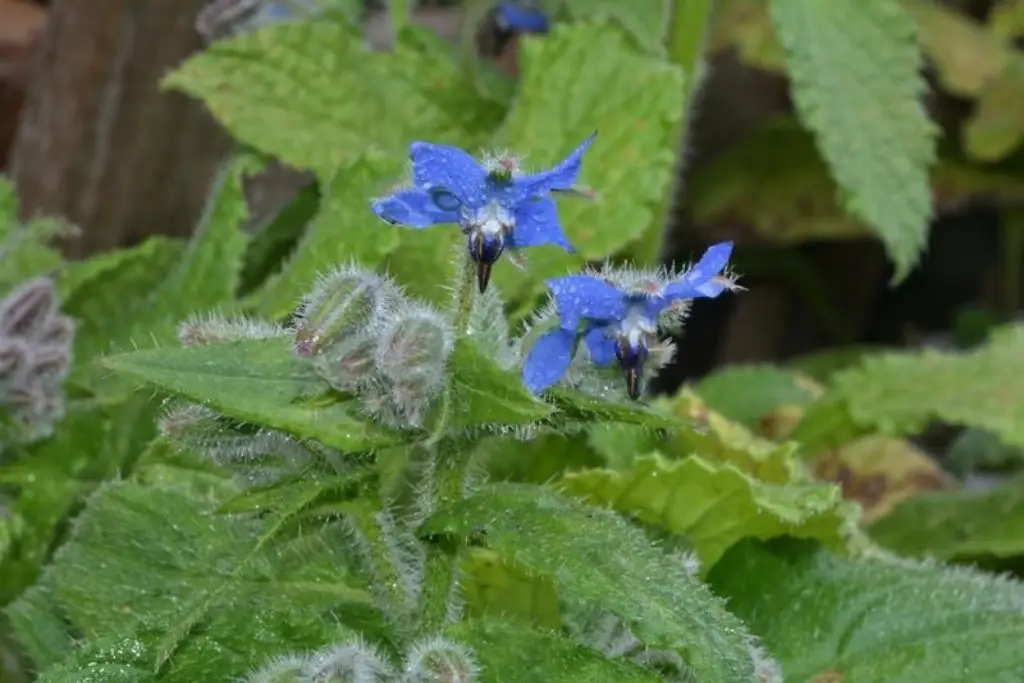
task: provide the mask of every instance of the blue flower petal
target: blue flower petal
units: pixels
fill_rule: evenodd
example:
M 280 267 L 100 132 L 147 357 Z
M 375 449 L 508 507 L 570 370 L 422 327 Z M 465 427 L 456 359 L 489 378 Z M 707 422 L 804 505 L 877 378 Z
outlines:
M 556 327 L 539 337 L 530 349 L 523 364 L 522 375 L 525 384 L 530 391 L 536 394 L 548 389 L 560 380 L 567 371 L 573 357 L 576 335 Z
M 506 192 L 506 201 L 512 204 L 517 204 L 531 197 L 544 196 L 551 191 L 570 190 L 576 183 L 581 170 L 583 155 L 595 140 L 597 133 L 591 135 L 564 160 L 553 168 L 539 173 L 515 178 L 511 186 Z
M 733 248 L 733 242 L 724 242 L 712 246 L 704 254 L 699 261 L 678 280 L 667 285 L 663 292 L 663 296 L 669 299 L 692 298 L 714 298 L 726 289 L 725 285 L 714 280 L 720 275 L 727 265 Z
M 583 275 L 576 275 L 547 280 L 547 285 L 559 308 L 562 329 L 575 332 L 580 321 L 585 319 L 596 321 L 619 321 L 625 315 L 627 307 L 626 295 L 614 286 L 596 277 Z
M 468 208 L 478 208 L 486 204 L 486 171 L 472 155 L 456 147 L 419 142 L 412 142 L 409 149 L 409 155 L 413 165 L 413 179 L 416 186 L 424 191 L 445 190 L 451 193 Z
M 377 216 L 390 223 L 421 229 L 444 223 L 458 223 L 460 214 L 456 211 L 445 211 L 439 208 L 429 193 L 414 187 L 400 190 L 390 195 L 373 201 L 371 205 L 372 210 Z
M 513 2 L 500 2 L 497 6 L 497 18 L 501 29 L 526 32 L 545 33 L 549 30 L 549 21 L 547 16 L 540 10 L 522 7 Z
M 606 327 L 593 327 L 584 336 L 584 340 L 587 345 L 589 352 L 594 363 L 600 366 L 606 366 L 616 359 L 615 352 L 616 343 L 614 339 L 606 334 Z
M 560 224 L 557 207 L 554 201 L 549 198 L 525 201 L 517 207 L 514 214 L 515 226 L 508 242 L 509 246 L 516 249 L 547 244 L 554 244 L 561 247 L 570 254 L 575 252 L 564 233 Z

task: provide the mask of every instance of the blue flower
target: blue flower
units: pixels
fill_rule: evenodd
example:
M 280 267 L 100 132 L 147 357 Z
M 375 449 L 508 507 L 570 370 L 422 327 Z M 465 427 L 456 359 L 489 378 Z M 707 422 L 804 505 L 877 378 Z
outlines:
M 469 253 L 477 265 L 478 286 L 481 292 L 486 290 L 492 266 L 506 249 L 516 250 L 546 244 L 556 244 L 571 254 L 574 250 L 563 232 L 551 193 L 572 191 L 580 173 L 583 155 L 595 139 L 596 133 L 590 136 L 564 160 L 549 170 L 534 174 L 521 174 L 514 159 L 502 158 L 480 162 L 460 148 L 414 141 L 410 146 L 410 157 L 413 167 L 413 185 L 372 202 L 372 211 L 388 223 L 421 229 L 440 224 L 457 223 L 466 236 Z
M 558 327 L 543 334 L 531 348 L 523 364 L 523 380 L 531 392 L 538 393 L 552 386 L 567 372 L 580 339 L 585 343 L 595 365 L 606 366 L 616 360 L 624 374 L 629 395 L 635 399 L 641 394 L 644 366 L 649 356 L 652 343 L 656 343 L 661 315 L 694 298 L 714 298 L 734 285 L 730 279 L 722 275 L 731 255 L 732 242 L 713 245 L 693 267 L 674 279 L 662 281 L 652 278 L 634 287 L 621 287 L 609 280 L 592 275 L 574 275 L 548 280 L 547 285 L 556 304 L 560 319 Z
M 549 29 L 549 21 L 547 15 L 538 8 L 525 7 L 515 2 L 498 2 L 496 9 L 496 16 L 499 28 L 506 31 L 515 31 L 535 33 L 546 33 Z

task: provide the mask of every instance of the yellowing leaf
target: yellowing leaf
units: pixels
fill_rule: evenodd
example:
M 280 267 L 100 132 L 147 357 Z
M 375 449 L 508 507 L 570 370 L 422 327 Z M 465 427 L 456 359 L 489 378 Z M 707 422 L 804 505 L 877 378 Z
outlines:
M 589 470 L 565 475 L 559 486 L 569 494 L 599 505 L 607 505 L 620 512 L 686 537 L 707 567 L 716 563 L 727 549 L 746 536 L 764 539 L 785 535 L 817 539 L 837 549 L 845 546 L 856 520 L 856 509 L 844 503 L 837 486 L 809 484 L 773 485 L 758 482 L 731 465 L 718 465 L 696 456 L 673 462 L 655 455 L 638 459 L 629 471 Z
M 953 487 L 956 482 L 929 456 L 906 440 L 880 435 L 869 435 L 824 453 L 813 461 L 814 472 L 823 480 L 836 482 L 842 486 L 844 496 L 861 504 L 865 522 L 869 522 L 887 514 L 898 503 L 926 491 Z

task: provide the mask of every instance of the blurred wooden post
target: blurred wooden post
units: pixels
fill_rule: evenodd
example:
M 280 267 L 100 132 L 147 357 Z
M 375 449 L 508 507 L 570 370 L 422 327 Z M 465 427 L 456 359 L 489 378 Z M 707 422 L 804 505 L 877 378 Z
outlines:
M 158 91 L 161 76 L 202 45 L 193 28 L 194 17 L 206 0 L 54 0 L 34 67 L 33 80 L 11 155 L 10 168 L 21 198 L 24 217 L 41 214 L 63 216 L 79 227 L 83 234 L 66 245 L 68 255 L 75 257 L 137 241 L 152 233 L 188 235 L 201 213 L 208 184 L 233 143 L 198 103 L 178 94 Z

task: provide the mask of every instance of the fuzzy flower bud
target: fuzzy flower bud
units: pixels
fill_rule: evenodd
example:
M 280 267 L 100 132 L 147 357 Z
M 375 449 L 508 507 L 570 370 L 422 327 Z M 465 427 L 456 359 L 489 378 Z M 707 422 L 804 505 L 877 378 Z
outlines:
M 345 392 L 357 391 L 373 381 L 376 368 L 377 338 L 372 331 L 363 329 L 353 331 L 329 346 L 314 358 L 314 365 L 319 374 L 335 389 Z
M 24 283 L 11 292 L 0 304 L 0 335 L 7 337 L 33 338 L 46 327 L 56 311 L 56 293 L 52 281 L 47 278 L 37 278 Z
M 178 338 L 182 346 L 189 347 L 203 346 L 209 344 L 248 340 L 268 339 L 285 336 L 288 332 L 278 324 L 242 316 L 228 318 L 215 312 L 191 316 L 178 326 Z
M 248 677 L 245 683 L 305 683 L 303 676 L 306 659 L 298 656 L 287 656 L 275 659 Z
M 380 683 L 394 679 L 395 674 L 390 663 L 376 648 L 362 640 L 355 640 L 322 651 L 313 656 L 305 668 L 303 677 L 304 683 Z
M 380 316 L 393 304 L 401 298 L 401 291 L 392 281 L 373 272 L 356 266 L 344 266 L 320 277 L 313 289 L 304 299 L 296 315 L 294 351 L 302 357 L 315 357 L 330 346 L 340 342 L 366 328 L 375 315 Z
M 419 641 L 410 647 L 403 668 L 402 683 L 473 683 L 478 677 L 479 669 L 472 650 L 466 646 L 439 637 Z
M 0 406 L 27 429 L 23 432 L 31 441 L 51 434 L 54 423 L 63 417 L 65 410 L 61 384 L 67 375 L 71 361 L 71 346 L 74 330 L 73 320 L 58 313 L 56 292 L 53 282 L 46 278 L 36 278 L 20 285 L 0 301 Z
M 375 361 L 384 389 L 389 395 L 390 401 L 411 424 L 418 424 L 430 403 L 443 390 L 446 363 L 454 347 L 454 333 L 450 322 L 433 308 L 419 304 L 410 304 L 397 310 L 392 318 L 383 325 L 378 335 Z

